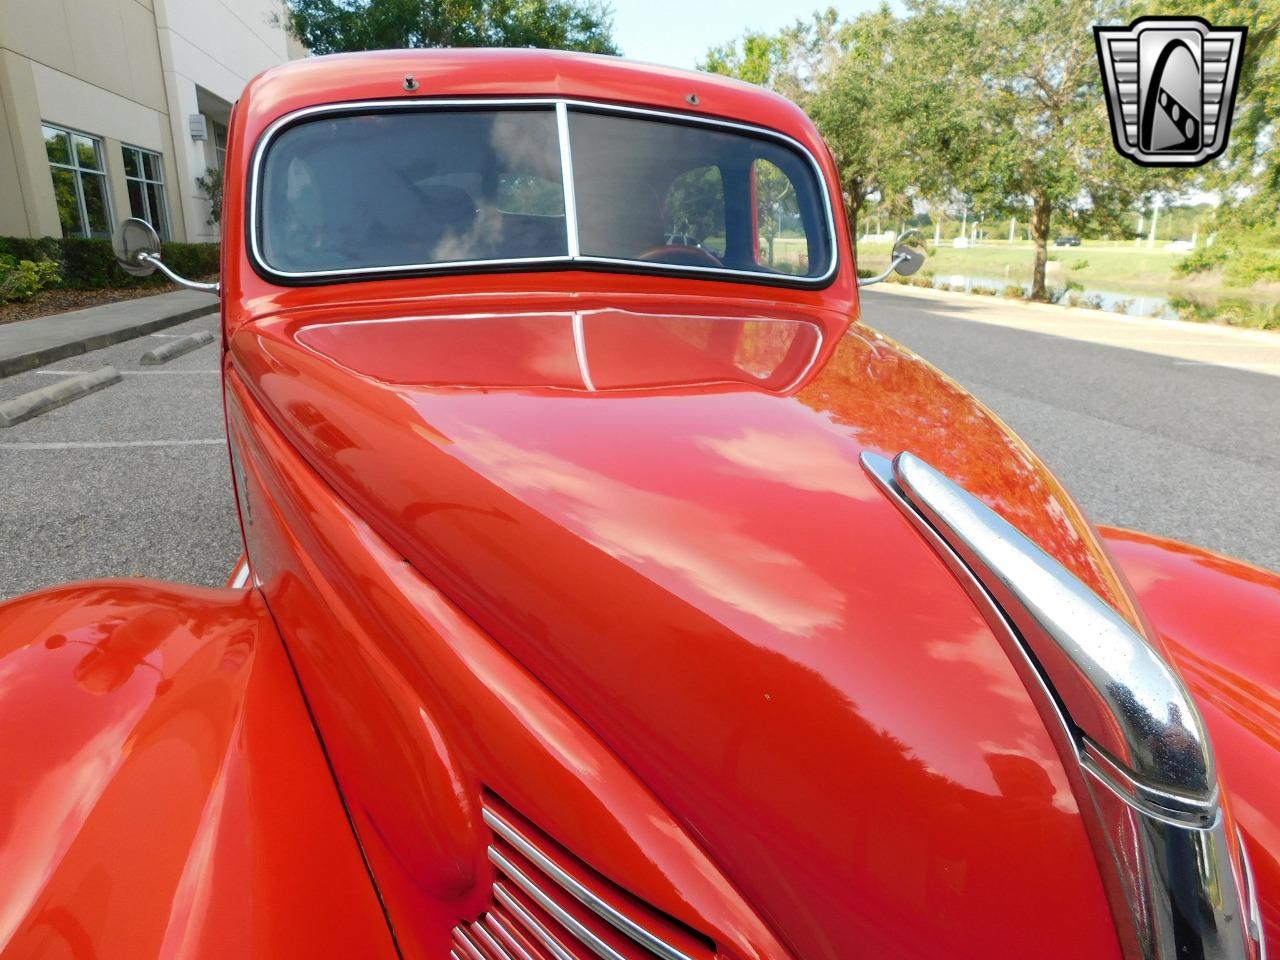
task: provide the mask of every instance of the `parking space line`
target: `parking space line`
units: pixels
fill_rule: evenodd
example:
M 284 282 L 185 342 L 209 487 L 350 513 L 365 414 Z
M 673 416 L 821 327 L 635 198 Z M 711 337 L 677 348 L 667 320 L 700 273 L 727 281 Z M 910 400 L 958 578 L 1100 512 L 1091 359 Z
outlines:
M 226 438 L 200 438 L 195 439 L 145 440 L 117 441 L 13 442 L 0 443 L 0 450 L 56 450 L 79 449 L 101 449 L 155 447 L 169 447 L 226 445 Z
M 222 371 L 215 369 L 200 369 L 198 370 L 155 370 L 119 371 L 122 376 L 175 375 L 205 375 L 218 374 Z M 84 372 L 72 370 L 39 370 L 34 372 L 41 375 L 71 376 Z

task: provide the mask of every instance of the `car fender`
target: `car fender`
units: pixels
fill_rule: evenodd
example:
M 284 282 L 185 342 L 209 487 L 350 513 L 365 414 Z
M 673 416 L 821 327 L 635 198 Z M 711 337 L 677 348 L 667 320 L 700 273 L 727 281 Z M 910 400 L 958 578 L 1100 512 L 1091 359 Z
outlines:
M 78 583 L 0 603 L 0 861 L 4 878 L 0 909 L 1 956 L 189 957 L 394 956 L 393 942 L 284 649 L 256 590 L 209 589 L 124 580 Z
M 1280 942 L 1280 858 L 1280 709 L 1280 575 L 1183 543 L 1121 529 L 1101 528 L 1106 545 L 1129 582 L 1153 628 L 1158 632 L 1197 702 L 1212 737 L 1220 777 L 1239 828 L 1254 877 L 1267 939 L 1273 944 Z

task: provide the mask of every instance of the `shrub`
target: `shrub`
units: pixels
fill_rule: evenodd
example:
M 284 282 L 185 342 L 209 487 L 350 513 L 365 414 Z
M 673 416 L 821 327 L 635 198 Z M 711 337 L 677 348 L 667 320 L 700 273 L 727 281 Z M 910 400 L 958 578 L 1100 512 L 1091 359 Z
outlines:
M 1006 285 L 1001 295 L 1008 299 L 1022 299 L 1026 296 L 1026 292 L 1022 286 L 1014 284 Z
M 1082 270 L 1088 268 L 1089 262 L 1087 258 L 1078 258 L 1069 265 L 1069 269 L 1074 270 Z
M 61 261 L 61 241 L 53 237 L 36 238 L 0 237 L 0 255 L 10 256 L 17 260 L 27 260 L 35 262 L 43 260 Z
M 197 186 L 205 196 L 210 205 L 210 213 L 205 222 L 209 225 L 215 225 L 220 224 L 223 192 L 223 172 L 219 167 L 208 171 L 195 181 Z
M 0 254 L 0 304 L 9 302 L 29 300 L 38 291 L 57 283 L 59 279 L 58 263 L 47 259 L 32 260 L 28 259 L 20 260 L 8 254 Z
M 1193 298 L 1175 296 L 1170 298 L 1168 306 L 1180 319 L 1201 322 L 1213 322 L 1236 326 L 1260 329 L 1280 329 L 1280 304 L 1262 304 L 1242 298 L 1223 298 L 1206 302 Z
M 990 296 L 995 296 L 999 294 L 999 292 L 996 288 L 978 285 L 975 285 L 970 288 L 969 292 L 972 294 Z
M 1114 302 L 1111 308 L 1111 312 L 1127 315 L 1135 303 L 1133 299 L 1123 298 Z
M 134 288 L 165 287 L 170 282 L 158 271 L 146 277 L 136 277 L 126 273 L 117 264 L 109 240 L 98 238 L 44 238 L 36 239 L 0 237 L 0 256 L 8 256 L 18 261 L 52 261 L 59 275 L 46 285 L 71 289 Z M 182 276 L 196 278 L 217 274 L 219 267 L 219 245 L 175 243 L 164 243 L 163 254 L 166 265 Z

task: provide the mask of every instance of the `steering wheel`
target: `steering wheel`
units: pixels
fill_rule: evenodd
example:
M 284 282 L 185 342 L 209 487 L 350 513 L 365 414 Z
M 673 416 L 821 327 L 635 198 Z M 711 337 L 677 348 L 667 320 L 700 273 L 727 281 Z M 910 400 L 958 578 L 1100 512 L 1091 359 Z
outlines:
M 652 247 L 639 254 L 637 258 L 642 261 L 663 263 L 682 266 L 701 266 L 722 267 L 723 263 L 719 258 L 704 248 L 680 244 L 665 244 Z

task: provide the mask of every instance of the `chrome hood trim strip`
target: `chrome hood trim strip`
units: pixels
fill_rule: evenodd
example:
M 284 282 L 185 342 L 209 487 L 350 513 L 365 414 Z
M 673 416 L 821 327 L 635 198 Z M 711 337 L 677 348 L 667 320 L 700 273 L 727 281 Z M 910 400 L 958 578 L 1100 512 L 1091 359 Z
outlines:
M 861 457 L 865 470 L 934 548 L 969 593 L 1018 668 L 1059 749 L 1092 839 L 1126 957 L 1144 960 L 1257 960 L 1262 954 L 1261 931 L 1251 923 L 1238 838 L 1225 821 L 1209 737 L 1194 702 L 1178 676 L 1140 634 L 1057 561 L 974 496 L 917 457 L 903 451 L 893 461 L 867 452 Z

